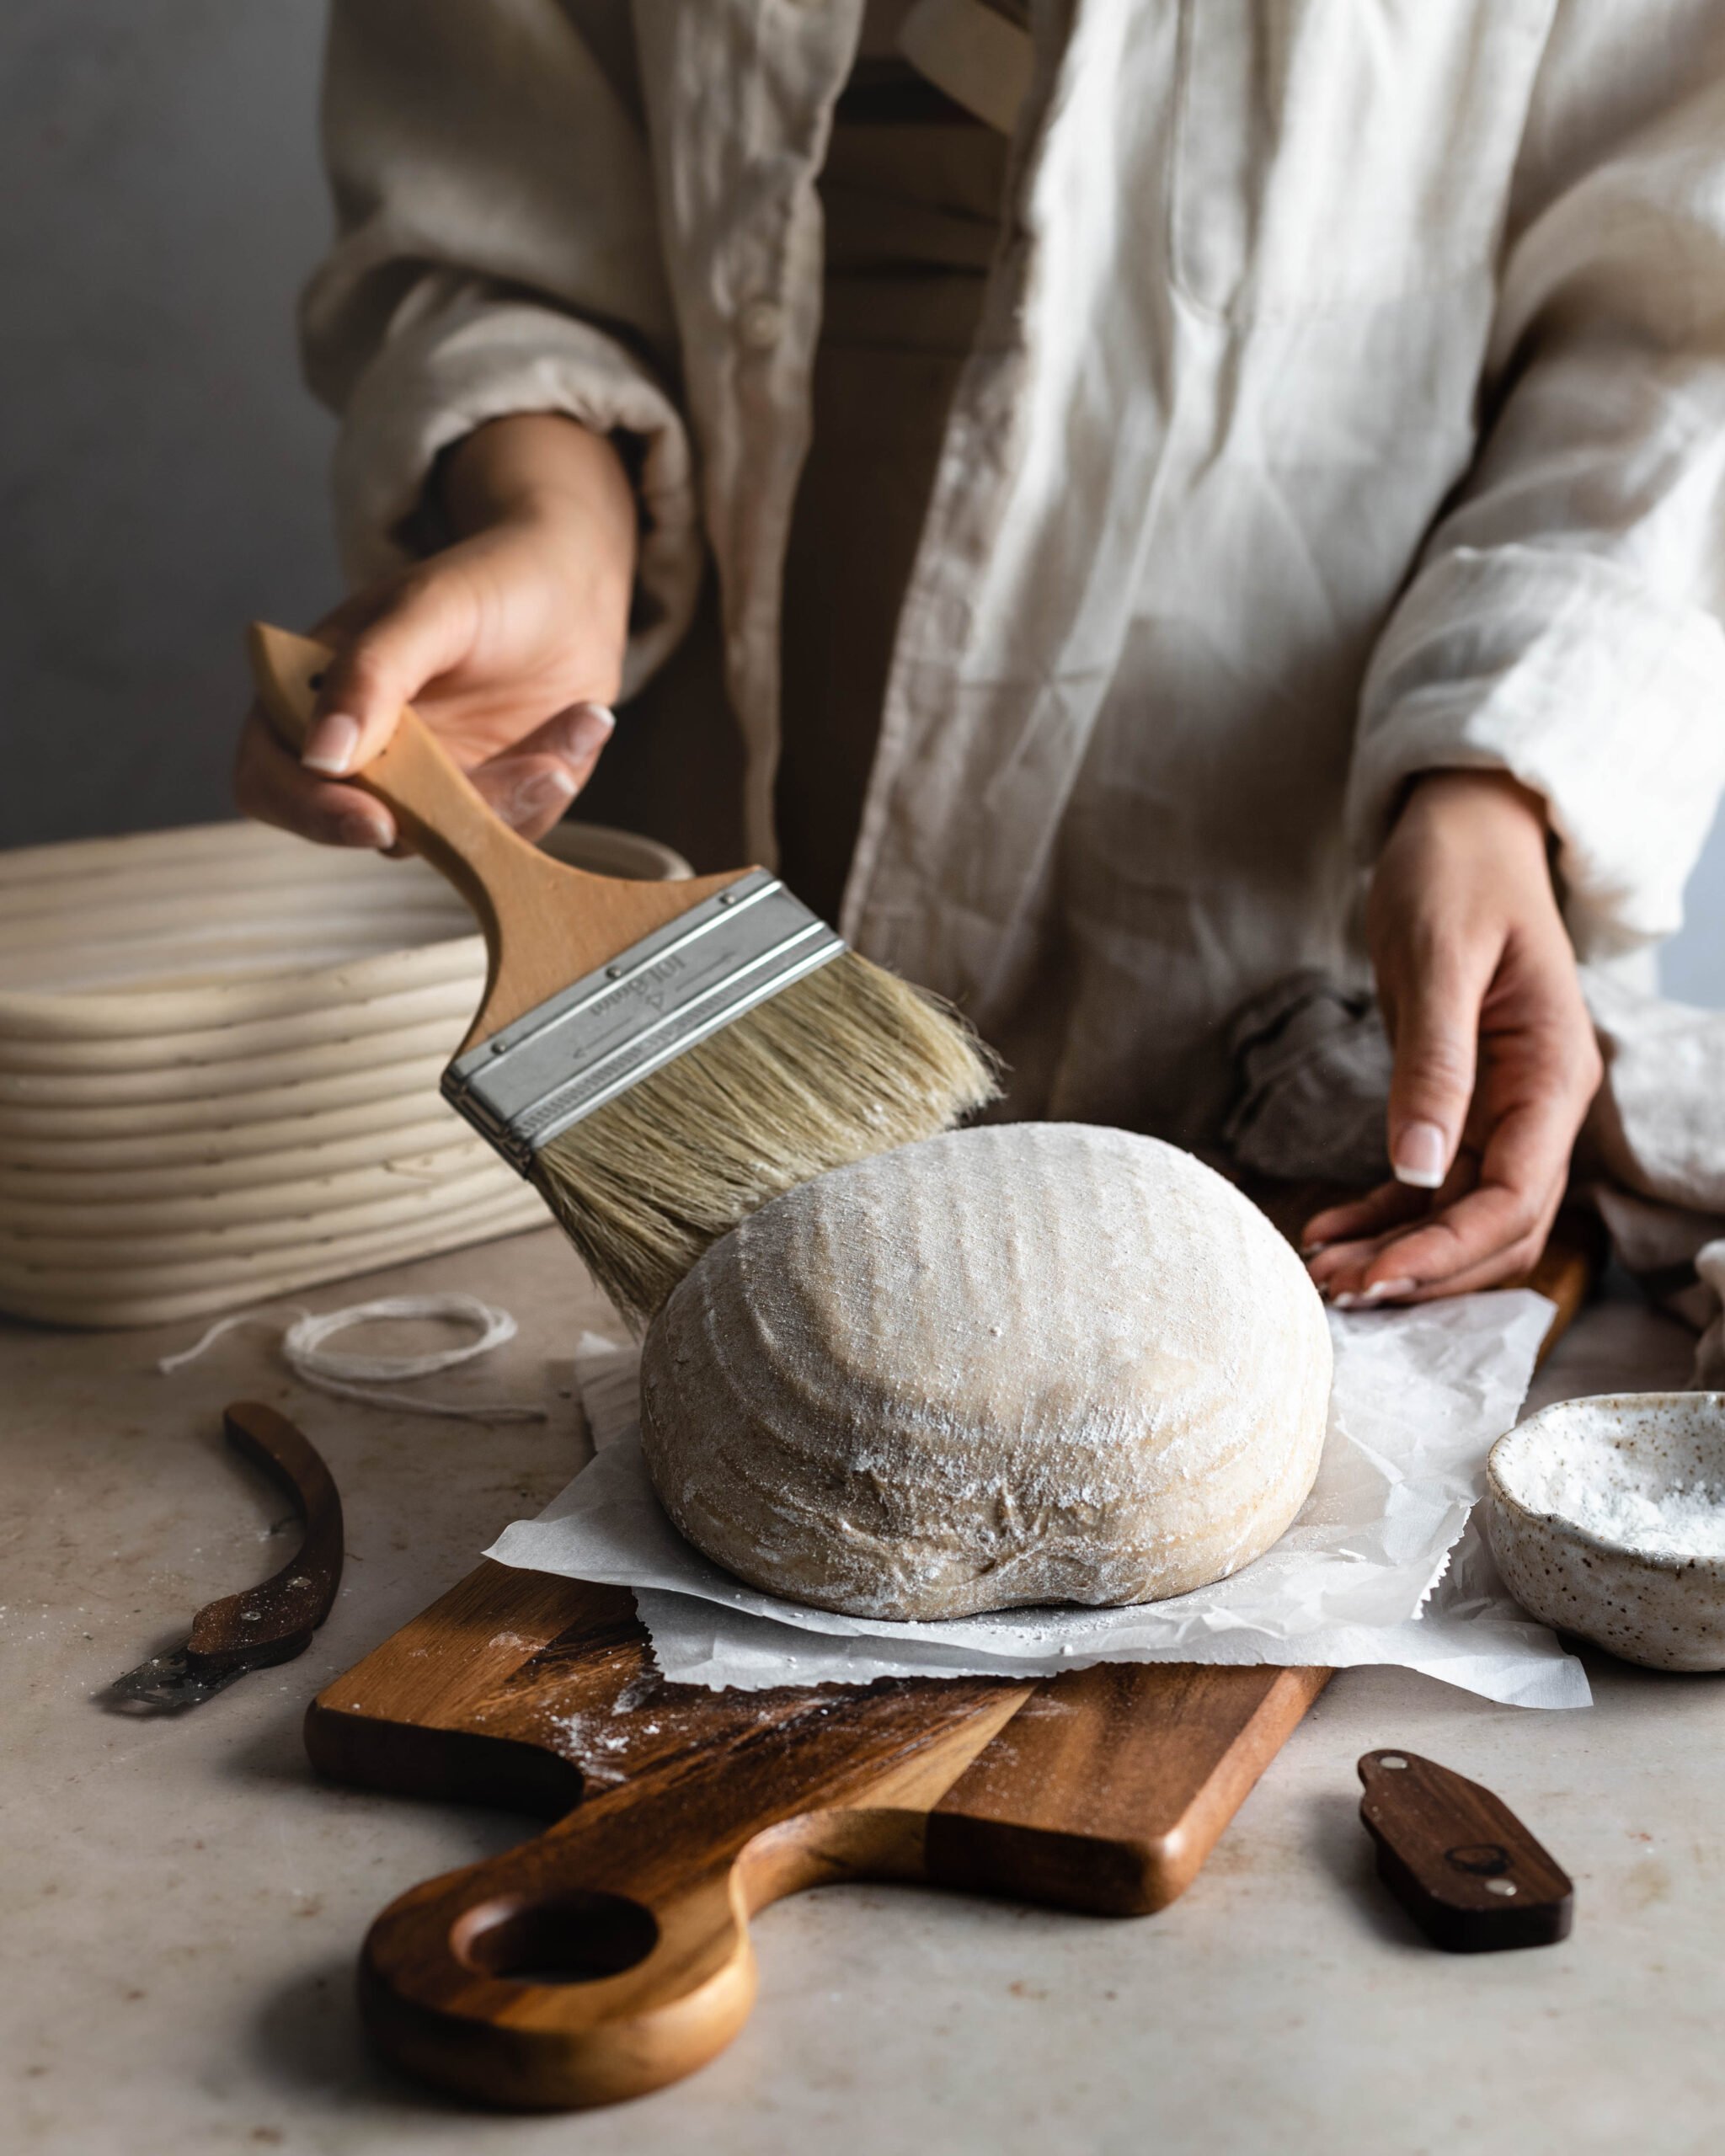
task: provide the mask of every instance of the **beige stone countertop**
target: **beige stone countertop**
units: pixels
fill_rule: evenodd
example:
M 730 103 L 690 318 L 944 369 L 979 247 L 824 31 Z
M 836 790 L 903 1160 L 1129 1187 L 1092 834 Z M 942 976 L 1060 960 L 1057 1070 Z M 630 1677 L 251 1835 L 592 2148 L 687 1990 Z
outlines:
M 355 1954 L 371 1915 L 408 1886 L 517 1839 L 520 1818 L 340 1789 L 312 1777 L 298 1732 L 310 1696 L 458 1577 L 506 1521 L 537 1508 L 565 1481 L 583 1451 L 566 1355 L 591 1295 L 561 1239 L 548 1231 L 306 1294 L 319 1311 L 387 1293 L 461 1287 L 514 1311 L 522 1328 L 511 1347 L 438 1383 L 545 1401 L 550 1422 L 487 1428 L 341 1403 L 291 1380 L 268 1327 L 232 1334 L 172 1378 L 154 1365 L 201 1328 L 85 1337 L 0 1322 L 0 2148 L 59 2156 L 191 2156 L 254 2149 L 628 2156 L 1093 2152 L 1688 2152 L 1719 2145 L 1725 2105 L 1725 1678 L 1663 1677 L 1595 1658 L 1590 1712 L 1505 1710 L 1404 1672 L 1343 1672 L 1293 1737 L 1184 1898 L 1156 1918 L 1119 1922 L 896 1887 L 847 1886 L 798 1897 L 756 1919 L 761 1995 L 741 2038 L 693 2079 L 611 2111 L 529 2118 L 475 2112 L 423 2092 L 367 2057 L 351 2002 Z M 1483 1780 L 1516 1808 L 1578 1881 L 1576 1932 L 1554 1949 L 1455 1958 L 1431 1950 L 1378 1885 L 1358 1812 L 1357 1756 L 1394 1742 Z M 220 1406 L 250 1395 L 286 1408 L 326 1454 L 346 1503 L 350 1561 L 337 1609 L 302 1659 L 243 1679 L 190 1715 L 144 1721 L 104 1711 L 95 1698 L 109 1678 L 179 1636 L 200 1604 L 254 1582 L 280 1561 L 281 1503 L 221 1445 Z M 1541 1380 L 1535 1397 L 1683 1383 L 1688 1336 L 1627 1301 L 1594 1307 Z

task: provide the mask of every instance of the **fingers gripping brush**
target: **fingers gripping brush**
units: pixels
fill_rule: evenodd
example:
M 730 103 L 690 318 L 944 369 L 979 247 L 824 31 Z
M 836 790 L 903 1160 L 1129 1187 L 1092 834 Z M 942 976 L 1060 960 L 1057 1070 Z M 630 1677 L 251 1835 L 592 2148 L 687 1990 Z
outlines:
M 489 958 L 480 1012 L 442 1079 L 444 1096 L 514 1167 L 533 1182 L 604 1290 L 631 1317 L 650 1317 L 707 1246 L 772 1197 L 835 1166 L 948 1129 L 995 1091 L 985 1053 L 954 1012 L 855 954 L 768 872 L 751 867 L 676 883 L 603 878 L 557 862 L 502 825 L 409 708 L 386 748 L 352 780 L 387 803 L 414 847 L 457 887 L 478 916 Z M 263 708 L 284 741 L 296 750 L 307 739 L 328 650 L 312 641 L 254 624 L 248 648 Z

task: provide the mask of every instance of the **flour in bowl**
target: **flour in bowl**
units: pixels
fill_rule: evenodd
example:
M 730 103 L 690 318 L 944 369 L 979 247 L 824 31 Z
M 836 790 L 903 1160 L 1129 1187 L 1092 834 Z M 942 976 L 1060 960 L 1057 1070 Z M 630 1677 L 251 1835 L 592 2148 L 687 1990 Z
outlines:
M 1514 1494 L 1529 1508 L 1551 1514 L 1605 1543 L 1656 1556 L 1725 1558 L 1725 1478 L 1700 1476 L 1666 1480 L 1657 1460 L 1641 1460 L 1629 1445 L 1607 1441 L 1578 1446 L 1559 1457 L 1527 1463 L 1516 1478 Z

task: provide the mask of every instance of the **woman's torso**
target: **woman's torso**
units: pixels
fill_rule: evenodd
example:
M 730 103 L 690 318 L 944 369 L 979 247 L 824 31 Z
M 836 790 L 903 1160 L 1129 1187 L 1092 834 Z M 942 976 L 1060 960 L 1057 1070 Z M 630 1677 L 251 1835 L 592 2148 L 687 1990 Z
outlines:
M 1361 680 L 1375 639 L 1434 516 L 1472 457 L 1503 206 L 1551 0 L 1408 14 L 1377 45 L 1309 0 L 1279 27 L 1194 5 L 1079 10 L 1066 49 L 1045 56 L 1016 147 L 974 120 L 889 119 L 842 103 L 814 203 L 805 109 L 748 169 L 787 172 L 782 197 L 726 188 L 724 88 L 653 120 L 675 160 L 665 200 L 690 206 L 668 238 L 726 599 L 729 692 L 752 748 L 754 844 L 776 804 L 787 869 L 807 889 L 865 951 L 961 1000 L 1012 1065 L 1012 1112 L 1100 1118 L 1202 1142 L 1226 1092 L 1226 1020 L 1240 1002 L 1299 966 L 1356 969 L 1358 873 L 1343 843 L 1343 803 Z M 761 345 L 738 357 L 718 294 L 772 291 L 775 337 L 761 307 L 735 316 Z M 836 56 L 813 25 L 804 89 Z M 1466 184 L 1435 186 L 1461 157 Z

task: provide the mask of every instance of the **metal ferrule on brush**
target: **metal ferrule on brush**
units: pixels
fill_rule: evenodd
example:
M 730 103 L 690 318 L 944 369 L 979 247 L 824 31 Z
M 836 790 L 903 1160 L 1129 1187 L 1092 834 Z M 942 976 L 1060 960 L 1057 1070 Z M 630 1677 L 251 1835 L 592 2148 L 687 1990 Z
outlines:
M 525 1176 L 531 1172 L 536 1154 L 558 1135 L 738 1017 L 844 953 L 843 941 L 769 873 L 757 869 L 534 1009 L 452 1063 L 442 1079 L 444 1097 Z

